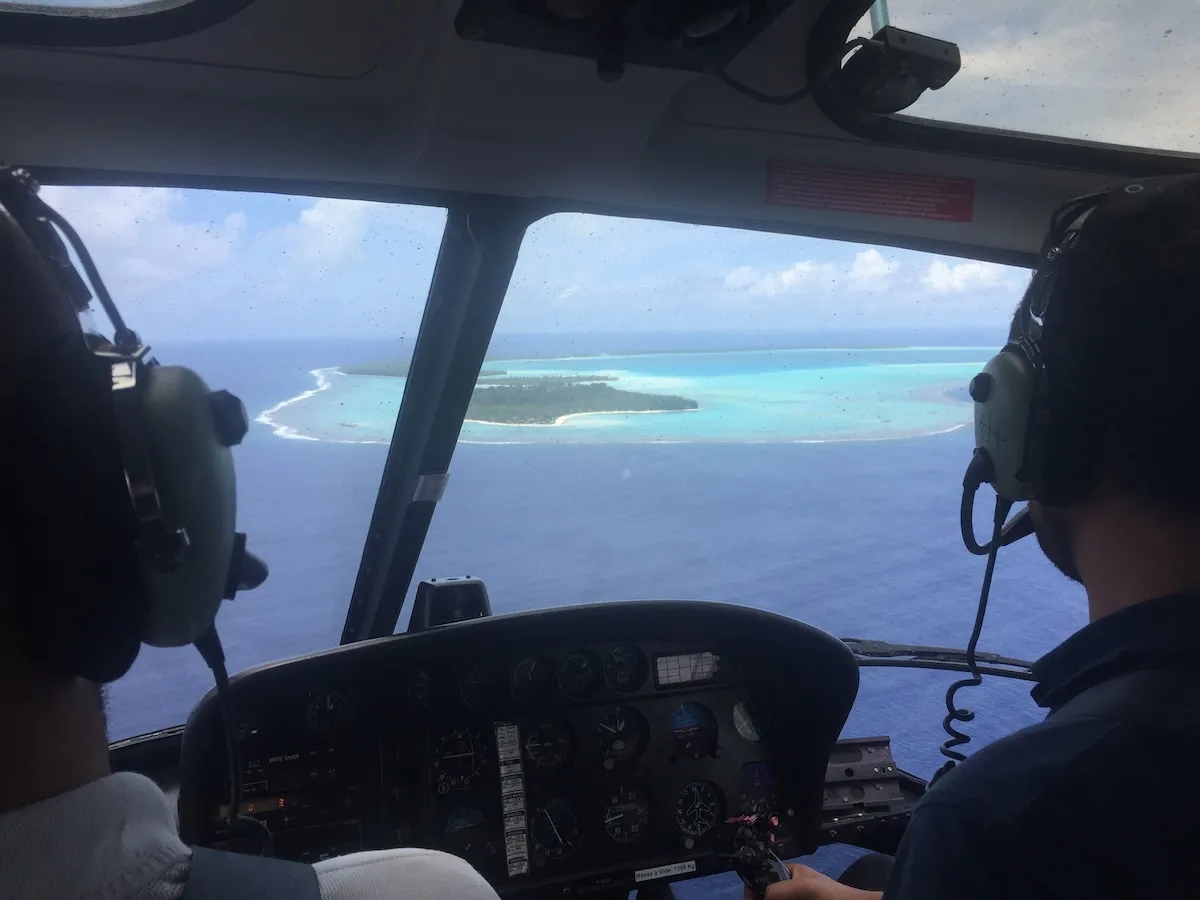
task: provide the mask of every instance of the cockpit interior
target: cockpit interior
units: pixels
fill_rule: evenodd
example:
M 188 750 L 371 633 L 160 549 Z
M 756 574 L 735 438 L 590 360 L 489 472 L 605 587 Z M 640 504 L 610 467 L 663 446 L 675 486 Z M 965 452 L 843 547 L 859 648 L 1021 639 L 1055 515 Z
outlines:
M 1053 208 L 1129 177 L 1200 171 L 1186 91 L 1199 26 L 1164 0 L 1139 5 L 1135 26 L 1127 3 L 820 0 L 0 0 L 0 159 L 24 168 L 85 235 L 127 320 L 155 345 L 154 322 L 184 322 L 157 352 L 205 338 L 212 385 L 253 394 L 238 462 L 239 527 L 272 570 L 263 586 L 228 602 L 217 620 L 232 667 L 225 696 L 198 659 L 167 664 L 164 650 L 145 651 L 110 710 L 113 767 L 153 777 L 177 803 L 186 843 L 309 863 L 364 850 L 425 846 L 465 858 L 502 896 L 611 897 L 741 870 L 754 858 L 797 859 L 837 845 L 893 853 L 937 763 L 947 678 L 1003 679 L 1003 708 L 1024 710 L 1032 660 L 1077 598 L 1038 608 L 990 645 L 966 646 L 983 566 L 960 545 L 958 495 L 969 450 L 970 405 L 933 366 L 975 366 L 992 336 L 1001 341 Z M 762 395 L 763 419 L 742 420 L 751 377 L 730 354 L 817 353 L 829 358 L 762 362 L 817 374 Z M 316 346 L 287 369 L 245 342 L 262 335 Z M 869 330 L 892 322 L 888 297 L 911 301 L 898 346 Z M 408 282 L 378 259 L 419 249 L 424 259 Z M 992 329 L 979 339 L 925 331 L 973 326 L 976 295 Z M 679 326 L 708 336 L 670 345 L 658 325 L 668 305 Z M 338 588 L 316 572 L 338 532 Z M 863 398 L 892 405 L 863 425 L 848 408 Z M 828 339 L 800 342 L 810 300 Z M 866 693 L 890 695 L 888 718 L 862 714 Z M 352 338 L 392 342 L 393 351 L 337 349 Z M 579 503 L 580 522 L 560 523 L 544 510 Z M 268 510 L 245 498 L 258 484 L 281 498 Z M 909 447 L 905 472 L 887 468 L 892 442 Z M 902 571 L 925 606 L 887 588 Z M 709 354 L 684 378 L 674 353 Z M 903 387 L 858 381 L 873 364 Z M 623 265 L 621 291 L 594 287 Z M 767 262 L 746 241 L 782 248 Z M 678 525 L 653 518 L 665 506 L 678 508 Z M 722 506 L 694 500 L 720 485 Z M 542 292 L 539 320 L 521 304 Z M 302 404 L 328 404 L 300 425 Z M 943 577 L 929 559 L 956 557 Z M 544 329 L 541 342 L 504 337 Z

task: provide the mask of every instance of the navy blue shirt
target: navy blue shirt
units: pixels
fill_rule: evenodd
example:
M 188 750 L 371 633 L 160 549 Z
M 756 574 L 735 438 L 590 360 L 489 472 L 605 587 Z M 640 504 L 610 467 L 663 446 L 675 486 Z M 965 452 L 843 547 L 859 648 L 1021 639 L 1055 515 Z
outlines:
M 885 900 L 991 900 L 997 898 L 1080 900 L 1200 897 L 1200 811 L 1192 808 L 1196 738 L 1173 729 L 1171 722 L 1134 722 L 1111 717 L 1055 717 L 1054 712 L 1087 688 L 1126 672 L 1142 670 L 1200 671 L 1200 595 L 1162 598 L 1136 605 L 1089 624 L 1035 664 L 1033 699 L 1051 712 L 1043 721 L 985 747 L 938 781 L 920 802 L 902 842 L 885 893 Z

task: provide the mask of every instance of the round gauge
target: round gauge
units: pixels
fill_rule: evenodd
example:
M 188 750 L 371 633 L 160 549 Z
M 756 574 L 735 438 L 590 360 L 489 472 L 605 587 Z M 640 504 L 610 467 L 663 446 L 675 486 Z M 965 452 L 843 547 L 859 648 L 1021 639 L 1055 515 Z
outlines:
M 609 687 L 619 692 L 632 692 L 640 688 L 645 680 L 648 670 L 645 656 L 637 646 L 627 644 L 614 647 L 605 656 L 603 666 L 605 680 Z
M 569 855 L 575 848 L 581 835 L 581 823 L 570 801 L 562 797 L 554 797 L 534 810 L 529 821 L 530 835 L 534 851 L 550 859 L 559 859 Z
M 489 664 L 484 664 L 475 667 L 463 674 L 460 680 L 460 687 L 463 698 L 469 705 L 476 708 L 487 707 L 501 698 L 504 688 L 503 677 L 497 667 Z
M 716 748 L 717 740 L 717 725 L 711 712 L 704 704 L 690 702 L 679 705 L 670 715 L 669 724 L 672 743 L 679 754 L 696 758 L 711 755 Z
M 443 735 L 435 747 L 433 767 L 436 772 L 440 792 L 456 788 L 465 788 L 473 778 L 483 771 L 486 761 L 486 751 L 481 737 L 467 729 L 454 729 Z
M 534 724 L 525 730 L 524 749 L 529 760 L 536 768 L 551 769 L 563 764 L 572 757 L 574 749 L 574 732 L 568 723 L 551 721 Z
M 636 787 L 626 785 L 617 787 L 608 797 L 604 813 L 604 823 L 605 831 L 611 839 L 620 844 L 629 844 L 639 839 L 643 834 L 648 823 L 650 814 L 650 805 L 645 793 Z
M 692 837 L 701 837 L 713 829 L 724 817 L 724 803 L 719 789 L 710 782 L 698 781 L 686 785 L 677 798 L 675 813 L 676 822 L 683 833 Z
M 758 704 L 746 701 L 740 701 L 733 707 L 733 721 L 738 734 L 744 739 L 751 742 L 760 742 L 769 735 L 769 721 L 768 717 Z
M 600 676 L 599 668 L 595 659 L 591 654 L 583 651 L 576 651 L 563 658 L 559 666 L 558 677 L 563 691 L 573 698 L 582 698 L 594 691 L 598 684 Z
M 550 692 L 552 685 L 553 672 L 550 663 L 537 656 L 529 656 L 517 662 L 512 671 L 510 680 L 514 694 L 525 701 L 536 701 L 546 698 Z
M 351 717 L 350 704 L 344 695 L 336 691 L 324 691 L 311 698 L 306 709 L 306 723 L 312 731 L 322 734 L 330 734 L 339 730 L 348 723 Z
M 420 710 L 428 709 L 431 703 L 434 685 L 432 676 L 427 671 L 419 670 L 409 680 L 407 686 L 407 693 L 409 701 L 414 708 Z
M 601 754 L 608 769 L 614 764 L 634 758 L 643 750 L 648 734 L 648 726 L 643 716 L 634 707 L 624 706 L 617 706 L 608 711 L 598 724 L 597 729 Z

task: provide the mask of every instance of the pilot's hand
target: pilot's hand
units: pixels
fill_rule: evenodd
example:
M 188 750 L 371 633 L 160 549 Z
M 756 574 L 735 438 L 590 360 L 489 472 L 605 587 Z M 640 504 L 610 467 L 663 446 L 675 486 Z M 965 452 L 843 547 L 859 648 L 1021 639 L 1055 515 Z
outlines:
M 788 868 L 791 874 L 791 880 L 778 882 L 769 886 L 766 894 L 767 900 L 880 900 L 882 893 L 862 890 L 845 885 L 815 870 L 800 864 L 789 864 Z M 755 900 L 753 893 L 747 886 L 744 890 L 745 900 Z

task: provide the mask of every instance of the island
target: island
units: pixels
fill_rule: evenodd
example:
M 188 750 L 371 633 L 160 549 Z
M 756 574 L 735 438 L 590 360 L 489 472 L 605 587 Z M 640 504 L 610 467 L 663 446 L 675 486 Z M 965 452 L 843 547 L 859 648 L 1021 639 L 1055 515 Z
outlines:
M 580 376 L 553 376 L 499 379 L 493 383 L 481 378 L 475 389 L 465 417 L 472 421 L 489 424 L 516 425 L 557 424 L 566 416 L 588 413 L 640 413 L 694 410 L 698 408 L 696 401 L 684 397 L 628 391 L 613 387 L 609 382 L 616 380 L 613 376 L 584 375 Z
M 584 414 L 619 413 L 652 413 L 697 410 L 698 402 L 684 397 L 623 390 L 612 385 L 620 379 L 613 375 L 595 374 L 528 376 L 510 375 L 505 369 L 485 369 L 480 372 L 466 415 L 467 420 L 483 424 L 508 425 L 557 425 L 566 417 Z M 405 378 L 409 371 L 409 359 L 342 365 L 338 369 L 343 375 Z M 352 423 L 340 423 L 342 427 L 354 428 Z
M 345 375 L 354 375 L 388 377 L 406 377 L 408 373 L 410 364 L 409 360 L 373 362 L 343 365 L 337 367 L 338 371 Z M 501 376 L 507 374 L 502 370 L 484 370 L 480 372 L 480 377 Z

